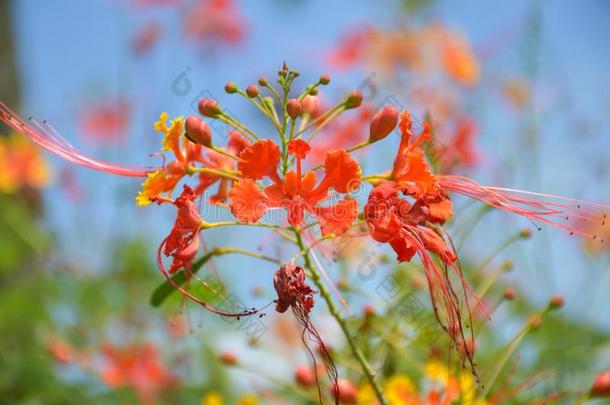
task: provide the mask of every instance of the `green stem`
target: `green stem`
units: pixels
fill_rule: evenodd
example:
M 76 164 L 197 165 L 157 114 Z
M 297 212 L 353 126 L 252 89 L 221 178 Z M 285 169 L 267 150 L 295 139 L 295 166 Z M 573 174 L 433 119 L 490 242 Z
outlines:
M 215 118 L 222 122 L 223 122 L 242 132 L 245 137 L 250 141 L 254 141 L 254 139 L 261 139 L 256 133 L 247 127 L 230 116 L 222 112 L 221 114 L 216 116 Z
M 357 345 L 347 326 L 347 321 L 341 315 L 338 309 L 335 305 L 329 292 L 321 279 L 320 275 L 314 267 L 310 257 L 309 252 L 303 255 L 304 259 L 304 264 L 310 274 L 310 277 L 318 289 L 321 296 L 326 302 L 330 312 L 340 326 L 353 354 L 361 365 L 362 369 L 373 389 L 377 398 L 381 405 L 389 405 L 380 386 L 377 381 L 375 373 Z M 294 231 L 298 247 L 305 252 L 306 247 L 298 229 Z
M 238 180 L 240 179 L 236 176 L 230 173 L 220 170 L 209 168 L 191 167 L 187 170 L 189 174 L 213 174 L 218 176 L 221 177 L 233 180 Z

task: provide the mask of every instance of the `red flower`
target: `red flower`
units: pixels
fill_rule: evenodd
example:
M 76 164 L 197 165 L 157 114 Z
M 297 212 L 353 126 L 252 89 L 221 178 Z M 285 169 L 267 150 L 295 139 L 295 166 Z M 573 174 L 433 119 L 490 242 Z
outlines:
M 163 252 L 166 256 L 172 256 L 173 260 L 169 270 L 171 275 L 181 268 L 189 269 L 193 260 L 197 253 L 199 248 L 199 233 L 201 229 L 202 221 L 195 203 L 196 194 L 189 186 L 185 185 L 182 193 L 175 201 L 171 201 L 177 208 L 178 212 L 174 226 L 165 241 Z M 165 202 L 165 200 L 156 200 L 159 202 Z
M 319 183 L 313 170 L 302 174 L 301 163 L 309 151 L 309 146 L 304 140 L 292 140 L 288 147 L 288 153 L 296 157 L 296 171 L 288 171 L 282 180 L 276 171 L 280 161 L 280 149 L 272 140 L 261 140 L 245 148 L 239 156 L 238 168 L 243 178 L 229 191 L 231 211 L 237 219 L 244 222 L 256 222 L 270 208 L 286 208 L 288 212 L 288 222 L 294 226 L 300 225 L 306 211 L 315 216 L 320 223 L 322 234 L 339 234 L 348 230 L 357 215 L 357 202 L 348 196 L 336 204 L 323 207 L 319 205 L 326 199 L 331 188 L 340 193 L 345 194 L 357 188 L 360 183 L 360 166 L 343 150 L 334 150 L 327 153 L 324 165 L 325 176 Z M 270 178 L 273 183 L 262 190 L 258 187 L 255 180 Z
M 104 364 L 99 373 L 103 381 L 109 386 L 114 388 L 121 387 L 130 387 L 135 390 L 142 404 L 155 404 L 158 392 L 164 389 L 176 386 L 179 381 L 176 377 L 172 376 L 159 360 L 159 355 L 155 348 L 150 344 L 136 345 L 125 348 L 117 348 L 106 344 L 102 346 L 102 352 L 104 356 Z

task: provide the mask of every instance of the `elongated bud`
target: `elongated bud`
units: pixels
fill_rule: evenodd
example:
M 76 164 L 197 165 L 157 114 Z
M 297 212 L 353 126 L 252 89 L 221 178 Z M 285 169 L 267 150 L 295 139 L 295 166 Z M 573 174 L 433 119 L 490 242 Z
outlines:
M 357 389 L 354 384 L 350 381 L 346 379 L 339 379 L 336 384 L 331 387 L 333 396 L 338 397 L 340 403 L 345 404 L 357 404 Z
M 257 97 L 259 93 L 259 89 L 257 85 L 251 84 L 246 89 L 246 93 L 248 97 L 253 98 Z
M 301 102 L 297 99 L 292 99 L 288 100 L 286 108 L 288 114 L 292 119 L 296 119 L 301 113 L 302 109 Z
M 206 122 L 197 116 L 192 115 L 187 118 L 185 125 L 186 136 L 189 140 L 195 143 L 208 147 L 212 145 L 211 138 L 211 131 L 209 127 Z
M 357 108 L 358 107 L 362 104 L 363 98 L 362 94 L 361 92 L 356 90 L 356 91 L 351 92 L 347 97 L 345 103 L 345 107 L 349 109 Z
M 592 397 L 606 397 L 610 396 L 610 370 L 602 372 L 598 375 L 593 384 L 591 388 L 590 393 Z
M 316 383 L 316 378 L 314 370 L 308 366 L 303 365 L 298 367 L 295 371 L 294 377 L 297 384 L 302 387 L 313 387 Z
M 237 356 L 234 353 L 230 352 L 222 352 L 220 358 L 221 362 L 226 365 L 236 365 L 238 362 Z
M 325 73 L 326 74 L 322 74 L 319 79 L 319 83 L 322 85 L 328 85 L 330 82 L 330 77 L 329 75 Z
M 556 295 L 552 297 L 549 304 L 549 308 L 552 309 L 560 309 L 564 304 L 564 300 L 563 296 L 559 295 Z
M 199 101 L 198 108 L 199 112 L 204 116 L 212 118 L 217 116 L 221 111 L 220 106 L 217 101 L 210 99 L 203 99 Z
M 225 85 L 225 89 L 226 93 L 231 94 L 237 92 L 238 88 L 235 82 L 234 81 L 230 81 Z
M 376 112 L 370 124 L 370 129 L 369 142 L 376 142 L 388 136 L 393 131 L 397 124 L 399 113 L 393 106 L 387 106 Z
M 319 114 L 320 106 L 320 99 L 316 96 L 312 96 L 308 95 L 303 98 L 301 102 L 302 110 L 302 115 L 307 115 L 311 117 L 315 117 Z

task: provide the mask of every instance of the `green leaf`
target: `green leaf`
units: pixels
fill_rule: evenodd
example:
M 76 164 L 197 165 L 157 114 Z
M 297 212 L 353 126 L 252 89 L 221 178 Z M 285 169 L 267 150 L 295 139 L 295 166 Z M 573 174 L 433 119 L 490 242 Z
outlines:
M 177 289 L 168 281 L 166 281 L 156 288 L 151 296 L 150 303 L 153 307 L 158 307 Z M 193 273 L 197 273 L 205 263 L 207 263 L 213 256 L 217 254 L 216 250 L 212 250 L 194 262 L 191 267 L 190 272 Z M 186 273 L 182 271 L 171 276 L 171 280 L 178 286 L 182 286 L 186 280 Z

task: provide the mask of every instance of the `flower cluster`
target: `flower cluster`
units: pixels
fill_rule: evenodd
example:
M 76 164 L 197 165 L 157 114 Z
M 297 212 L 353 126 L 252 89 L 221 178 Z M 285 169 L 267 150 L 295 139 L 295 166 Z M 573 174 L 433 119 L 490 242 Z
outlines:
M 136 199 L 139 206 L 154 203 L 174 205 L 177 211 L 175 224 L 158 249 L 158 264 L 168 283 L 188 298 L 217 314 L 238 317 L 256 314 L 258 310 L 251 308 L 230 312 L 218 310 L 184 286 L 213 254 L 239 253 L 277 263 L 277 259 L 241 249 L 209 251 L 194 264 L 202 245 L 200 239 L 207 229 L 222 227 L 252 226 L 268 229 L 298 250 L 292 259 L 275 268 L 274 286 L 278 295 L 276 307 L 280 313 L 291 307 L 303 327 L 303 335 L 323 349 L 323 341 L 308 319 L 316 292 L 325 301 L 341 329 L 380 403 L 388 403 L 371 367 L 356 344 L 346 321 L 335 306 L 331 293 L 335 289 L 314 255 L 316 244 L 328 239 L 368 236 L 375 241 L 388 244 L 395 253 L 398 262 L 408 262 L 417 256 L 422 264 L 436 318 L 459 353 L 463 364 L 469 363 L 474 372 L 474 336 L 472 332 L 471 303 L 475 302 L 485 315 L 487 311 L 471 290 L 462 273 L 459 258 L 444 224 L 454 216 L 450 194 L 460 194 L 496 208 L 594 240 L 601 239 L 590 230 L 605 226 L 605 216 L 601 219 L 598 213 L 608 207 L 579 200 L 504 188 L 481 185 L 468 177 L 434 173 L 425 145 L 433 144 L 433 122 L 425 121 L 422 133 L 414 134 L 411 113 L 386 106 L 371 114 L 368 135 L 365 140 L 352 144 L 336 145 L 317 160 L 310 155 L 316 136 L 346 112 L 363 106 L 363 95 L 356 90 L 348 94 L 331 108 L 321 108 L 318 98 L 319 87 L 329 85 L 330 78 L 325 74 L 298 94 L 293 85 L 299 74 L 285 65 L 279 70 L 275 86 L 264 77 L 243 89 L 233 82 L 226 83 L 225 92 L 242 96 L 266 117 L 278 136 L 263 137 L 230 114 L 215 100 L 205 99 L 198 102 L 199 115 L 169 120 L 164 112 L 154 129 L 162 134 L 162 151 L 173 156 L 160 167 L 138 167 L 117 165 L 84 156 L 62 139 L 50 126 L 26 123 L 4 105 L 0 103 L 0 120 L 49 150 L 77 164 L 115 174 L 146 178 Z M 401 138 L 392 164 L 385 172 L 364 174 L 353 153 L 382 141 L 395 132 Z M 230 211 L 235 221 L 208 222 L 199 215 L 197 203 L 208 189 L 217 185 L 217 189 L 207 202 Z M 216 143 L 224 134 L 213 133 L 207 120 L 217 120 L 232 127 L 225 147 Z M 373 186 L 364 204 L 359 204 L 353 193 L 365 184 Z M 341 391 L 341 380 L 331 374 L 336 401 Z M 274 209 L 283 214 L 278 222 L 268 215 Z M 600 224 L 596 227 L 574 226 L 575 221 Z M 172 259 L 169 271 L 165 267 L 163 255 Z M 335 366 L 325 358 L 330 375 Z M 175 189 L 182 184 L 182 192 L 175 197 Z M 310 280 L 317 290 L 309 287 L 305 279 Z

